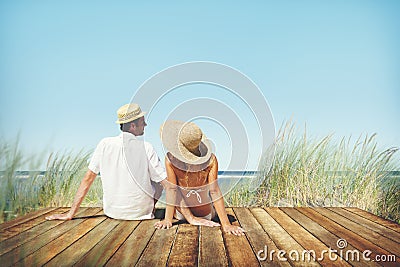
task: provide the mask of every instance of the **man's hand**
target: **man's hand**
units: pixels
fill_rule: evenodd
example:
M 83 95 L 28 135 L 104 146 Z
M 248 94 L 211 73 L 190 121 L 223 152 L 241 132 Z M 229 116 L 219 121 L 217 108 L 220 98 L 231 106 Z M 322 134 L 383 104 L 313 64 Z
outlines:
M 54 214 L 46 217 L 46 220 L 70 220 L 72 219 L 72 215 L 69 214 L 71 213 L 66 213 L 64 214 Z
M 90 170 L 88 170 L 83 178 L 76 194 L 75 197 L 74 201 L 69 212 L 64 214 L 57 214 L 51 215 L 46 217 L 46 220 L 71 220 L 76 213 L 78 209 L 93 182 L 97 175 L 97 174 L 93 172 Z
M 223 225 L 223 227 L 222 227 L 224 231 L 224 232 L 233 234 L 237 236 L 241 236 L 244 235 L 245 230 L 242 228 L 238 226 L 230 225 L 232 224 L 226 224 L 228 225 Z
M 164 219 L 164 220 L 156 222 L 154 226 L 155 226 L 156 229 L 170 229 L 168 228 L 172 227 L 172 222 L 170 221 L 168 221 Z
M 220 226 L 220 224 L 203 218 L 193 216 L 188 222 L 193 225 L 201 225 L 205 226 L 212 227 Z

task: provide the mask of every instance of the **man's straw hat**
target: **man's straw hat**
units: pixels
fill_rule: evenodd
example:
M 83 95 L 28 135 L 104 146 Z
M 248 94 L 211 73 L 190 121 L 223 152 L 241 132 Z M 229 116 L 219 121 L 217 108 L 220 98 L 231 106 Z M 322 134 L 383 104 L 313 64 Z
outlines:
M 117 124 L 121 124 L 130 122 L 139 118 L 145 115 L 146 112 L 142 112 L 140 107 L 139 105 L 134 103 L 132 103 L 124 105 L 118 109 L 117 113 L 118 117 L 118 119 L 116 122 Z
M 195 123 L 191 122 L 185 122 L 173 120 L 166 121 L 161 127 L 160 131 L 162 142 L 164 146 L 174 157 L 183 162 L 194 165 L 204 164 L 210 159 L 212 152 L 212 148 L 210 142 Z

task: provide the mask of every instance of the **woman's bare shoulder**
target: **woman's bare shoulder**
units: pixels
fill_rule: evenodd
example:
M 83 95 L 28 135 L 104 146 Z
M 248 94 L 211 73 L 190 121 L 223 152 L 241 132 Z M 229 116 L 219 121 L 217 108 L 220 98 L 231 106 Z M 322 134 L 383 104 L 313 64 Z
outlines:
M 210 159 L 210 164 L 208 165 L 213 165 L 218 163 L 218 162 L 217 158 L 214 153 L 212 153 Z

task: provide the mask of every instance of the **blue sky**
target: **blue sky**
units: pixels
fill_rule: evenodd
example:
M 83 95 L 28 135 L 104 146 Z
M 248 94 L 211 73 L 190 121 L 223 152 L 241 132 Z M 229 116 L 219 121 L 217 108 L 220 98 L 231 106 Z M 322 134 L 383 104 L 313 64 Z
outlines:
M 307 125 L 308 134 L 318 137 L 333 133 L 338 137 L 377 133 L 381 146 L 400 146 L 400 126 L 398 122 L 400 113 L 400 36 L 400 1 L 274 1 L 234 2 L 228 1 L 192 3 L 182 1 L 134 3 L 129 1 L 0 1 L 0 137 L 11 142 L 20 134 L 20 147 L 28 153 L 88 149 L 93 149 L 102 137 L 118 135 L 120 129 L 114 124 L 117 108 L 130 101 L 138 87 L 151 76 L 168 67 L 189 61 L 208 61 L 222 63 L 241 71 L 256 83 L 269 103 L 277 128 L 286 120 L 292 118 L 300 126 Z M 150 121 L 146 138 L 162 153 L 160 141 L 155 133 L 160 125 L 150 127 Z M 223 141 L 223 135 L 218 127 L 205 128 L 208 137 Z M 230 151 L 218 149 L 224 167 Z M 198 96 L 189 88 L 181 95 L 189 98 Z M 159 109 L 166 111 L 175 108 L 170 101 Z M 221 96 L 221 101 L 227 101 L 228 97 Z M 234 99 L 229 105 L 237 105 Z

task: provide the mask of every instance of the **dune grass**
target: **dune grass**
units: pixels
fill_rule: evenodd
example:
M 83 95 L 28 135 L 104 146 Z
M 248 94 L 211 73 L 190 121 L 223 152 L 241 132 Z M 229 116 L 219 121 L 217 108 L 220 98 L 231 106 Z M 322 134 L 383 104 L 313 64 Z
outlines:
M 357 207 L 371 212 L 385 218 L 400 222 L 400 178 L 391 176 L 391 172 L 400 170 L 399 159 L 395 158 L 398 148 L 379 149 L 376 140 L 376 134 L 362 136 L 353 142 L 351 138 L 342 138 L 338 143 L 334 139 L 332 134 L 319 139 L 309 137 L 305 131 L 300 135 L 294 123 L 288 122 L 278 132 L 275 144 L 275 155 L 271 170 L 266 168 L 266 163 L 261 161 L 259 171 L 264 181 L 257 191 L 252 191 L 243 186 L 230 192 L 226 197 L 228 204 L 235 206 L 288 206 L 295 207 L 306 206 L 310 207 L 321 206 L 332 206 Z
M 0 169 L 2 173 L 0 177 L 0 223 L 11 219 L 37 209 L 45 207 L 66 206 L 70 206 L 73 201 L 75 193 L 84 174 L 87 170 L 88 161 L 90 153 L 77 152 L 79 153 L 66 152 L 62 154 L 51 154 L 48 159 L 45 173 L 38 171 L 31 171 L 21 174 L 21 167 L 29 165 L 30 170 L 37 168 L 39 159 L 32 157 L 25 157 L 18 146 L 18 141 L 10 144 L 4 141 L 0 143 Z M 102 192 L 101 183 L 100 179 L 96 179 L 83 203 L 84 206 L 101 206 Z
M 332 134 L 319 139 L 309 137 L 305 131 L 300 134 L 294 124 L 290 122 L 281 127 L 277 135 L 275 145 L 275 155 L 271 170 L 265 168 L 267 162 L 261 162 L 258 179 L 265 180 L 257 190 L 252 190 L 244 183 L 224 195 L 227 206 L 312 206 L 344 206 L 358 207 L 388 219 L 400 222 L 400 177 L 389 176 L 389 172 L 400 170 L 397 148 L 380 149 L 377 144 L 375 135 L 361 137 L 354 141 L 350 138 L 343 138 L 336 142 Z M 19 148 L 18 141 L 12 143 L 0 141 L 0 203 L 0 223 L 40 208 L 54 206 L 70 206 L 80 182 L 87 169 L 90 152 L 78 152 L 52 153 L 48 159 L 45 173 L 29 171 L 26 178 L 21 178 L 17 171 L 30 162 L 30 170 L 37 169 L 42 156 L 32 157 L 24 156 Z M 101 179 L 96 179 L 83 202 L 82 206 L 101 206 L 102 196 Z

